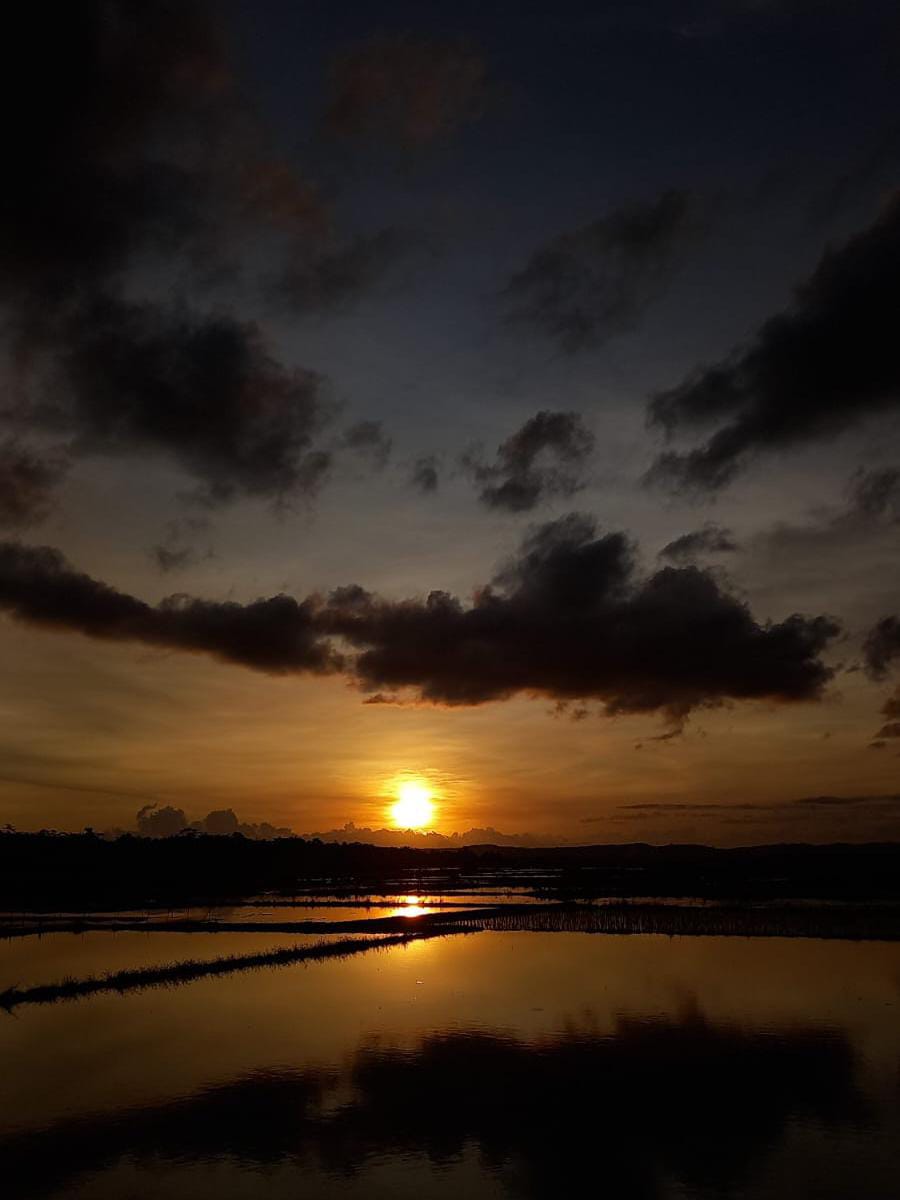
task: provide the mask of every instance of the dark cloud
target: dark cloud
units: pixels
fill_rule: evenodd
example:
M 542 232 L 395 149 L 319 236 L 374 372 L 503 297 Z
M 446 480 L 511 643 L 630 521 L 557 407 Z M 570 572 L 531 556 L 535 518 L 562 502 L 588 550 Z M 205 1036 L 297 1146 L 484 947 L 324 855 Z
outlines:
M 407 688 L 424 701 L 468 706 L 524 693 L 559 699 L 597 699 L 609 714 L 658 711 L 677 721 L 695 708 L 735 700 L 801 701 L 819 698 L 833 674 L 820 657 L 840 629 L 830 618 L 793 616 L 778 624 L 758 625 L 746 605 L 725 591 L 711 575 L 695 567 L 666 568 L 646 577 L 637 573 L 632 546 L 622 533 L 598 535 L 590 518 L 573 514 L 532 531 L 517 554 L 467 606 L 445 592 L 432 592 L 426 600 L 388 601 L 353 585 L 336 590 L 324 601 L 314 595 L 301 602 L 282 595 L 244 605 L 174 595 L 154 607 L 75 571 L 56 550 L 0 542 L 0 607 L 15 618 L 35 625 L 212 656 L 272 674 L 346 672 L 365 690 L 393 692 Z M 338 652 L 340 642 L 352 648 L 356 658 Z
M 383 279 L 389 270 L 409 250 L 409 240 L 393 229 L 385 229 L 371 235 L 360 234 L 346 243 L 322 252 L 312 252 L 302 244 L 295 246 L 291 256 L 282 262 L 269 287 L 270 294 L 280 305 L 298 313 L 316 312 L 320 313 L 342 308 Z
M 329 455 L 311 444 L 332 413 L 321 375 L 281 363 L 257 326 L 209 305 L 207 281 L 242 278 L 276 256 L 283 294 L 295 308 L 329 308 L 370 283 L 395 250 L 393 233 L 341 241 L 317 189 L 268 148 L 268 137 L 234 85 L 211 7 L 188 0 L 139 5 L 123 0 L 87 0 L 76 5 L 17 5 L 5 21 L 7 111 L 27 112 L 27 119 L 11 123 L 4 149 L 5 180 L 0 202 L 0 312 L 14 370 L 0 412 L 13 429 L 57 430 L 70 437 L 72 453 L 162 453 L 196 479 L 207 501 L 254 495 L 278 502 L 314 493 L 328 472 Z M 179 306 L 148 281 L 182 277 L 187 264 L 194 294 Z
M 190 547 L 171 548 L 163 544 L 158 544 L 151 548 L 151 555 L 159 568 L 164 574 L 185 569 L 196 561 L 195 551 Z
M 41 300 L 56 307 L 92 285 L 116 275 L 137 249 L 178 241 L 197 226 L 199 182 L 173 146 L 176 128 L 192 142 L 200 130 L 218 132 L 219 104 L 228 87 L 227 70 L 215 32 L 202 6 L 193 2 L 144 5 L 96 0 L 61 7 L 39 2 L 13 7 L 4 20 L 6 109 L 27 113 L 28 120 L 10 122 L 5 143 L 5 184 L 0 201 L 0 255 L 3 298 L 23 298 L 38 320 Z
M 200 483 L 204 498 L 218 502 L 241 494 L 283 501 L 316 491 L 328 467 L 323 453 L 313 450 L 313 440 L 331 413 L 320 376 L 306 370 L 285 368 L 275 359 L 258 328 L 225 315 L 207 316 L 105 298 L 84 308 L 60 329 L 54 378 L 54 402 L 32 404 L 26 416 L 31 425 L 70 435 L 79 452 L 128 453 L 155 451 L 172 457 Z
M 377 37 L 354 46 L 337 56 L 331 66 L 329 96 L 322 126 L 330 136 L 341 139 L 373 141 L 415 150 L 452 135 L 464 125 L 482 116 L 488 99 L 487 66 L 481 51 L 464 40 L 428 40 L 404 35 Z
M 696 237 L 701 226 L 696 201 L 687 191 L 669 190 L 650 202 L 628 204 L 581 228 L 558 236 L 535 252 L 525 267 L 511 277 L 502 294 L 510 306 L 510 319 L 526 322 L 570 353 L 601 345 L 612 337 L 635 327 L 644 312 L 664 291 L 681 260 L 686 246 Z
M 195 599 L 175 594 L 155 607 L 74 570 L 57 550 L 0 542 L 0 607 L 18 620 L 48 628 L 72 631 L 103 639 L 138 642 L 166 649 L 197 652 L 273 674 L 324 673 L 341 669 L 341 659 L 318 634 L 314 626 L 315 603 L 311 600 L 300 602 L 282 595 L 244 605 Z
M 875 518 L 888 517 L 895 522 L 900 520 L 900 471 L 895 466 L 867 471 L 863 469 L 858 470 L 850 482 L 850 497 L 853 510 L 862 515 Z
M 200 516 L 185 516 L 169 522 L 166 527 L 164 540 L 151 548 L 150 555 L 163 573 L 178 571 L 193 565 L 203 557 L 208 559 L 214 557 L 214 552 L 210 544 L 202 555 L 194 542 L 197 537 L 209 534 L 211 524 L 207 518 Z
M 494 464 L 484 464 L 475 452 L 464 456 L 463 464 L 480 486 L 479 498 L 487 507 L 515 512 L 531 510 L 547 499 L 570 496 L 584 486 L 582 477 L 585 464 L 594 447 L 594 436 L 585 428 L 579 413 L 541 411 L 531 418 L 515 433 L 498 447 Z
M 46 517 L 53 507 L 56 487 L 67 470 L 67 460 L 61 455 L 43 455 L 29 448 L 12 437 L 0 442 L 0 528 L 21 528 L 38 523 Z
M 881 619 L 868 633 L 863 644 L 863 652 L 866 671 L 872 679 L 879 681 L 886 679 L 894 667 L 895 661 L 900 655 L 900 618 L 892 615 Z M 881 714 L 887 721 L 876 734 L 874 744 L 886 745 L 883 739 L 900 736 L 900 687 L 892 695 L 886 698 L 881 708 Z
M 800 798 L 792 803 L 799 807 L 822 808 L 849 808 L 872 805 L 884 805 L 891 806 L 900 803 L 900 796 L 888 794 L 882 795 L 844 796 L 820 795 Z
M 420 457 L 414 462 L 409 482 L 413 487 L 426 494 L 435 492 L 439 485 L 439 463 L 436 455 L 425 455 Z
M 376 469 L 383 469 L 389 459 L 392 449 L 392 439 L 386 434 L 380 421 L 364 420 L 346 429 L 340 438 L 340 448 L 352 451 L 369 459 Z
M 900 617 L 888 616 L 878 622 L 869 632 L 864 643 L 864 654 L 867 671 L 875 679 L 882 679 L 886 676 L 894 661 L 900 654 Z
M 679 386 L 656 397 L 649 408 L 650 421 L 669 432 L 712 425 L 716 430 L 704 444 L 685 453 L 666 451 L 657 460 L 648 477 L 683 490 L 711 491 L 724 487 L 753 456 L 836 436 L 869 416 L 895 409 L 900 401 L 900 365 L 893 318 L 900 274 L 900 196 L 894 196 L 875 223 L 842 247 L 827 252 L 811 277 L 797 289 L 792 306 L 760 327 L 753 341 L 717 364 L 698 369 Z
M 645 578 L 636 573 L 631 545 L 620 532 L 598 536 L 590 518 L 572 515 L 533 531 L 515 557 L 467 608 L 447 593 L 432 592 L 425 601 L 390 602 L 354 587 L 333 592 L 321 621 L 359 650 L 355 671 L 362 684 L 373 689 L 413 688 L 424 699 L 452 704 L 475 704 L 523 692 L 546 695 L 555 699 L 596 698 L 609 713 L 659 711 L 678 718 L 695 707 L 733 699 L 803 700 L 818 697 L 833 674 L 818 657 L 839 629 L 831 619 L 793 616 L 778 625 L 757 625 L 747 607 L 697 568 L 665 569 Z
M 869 580 L 863 590 L 882 587 L 884 579 L 884 555 L 891 555 L 896 539 L 896 529 L 900 517 L 900 473 L 891 467 L 869 470 L 860 469 L 851 476 L 840 503 L 814 509 L 802 523 L 778 521 L 745 538 L 741 548 L 747 557 L 743 566 L 761 577 L 777 580 L 790 587 L 801 577 L 806 587 L 828 587 L 834 583 L 834 561 L 855 561 L 857 583 L 862 579 L 861 571 L 869 570 Z
M 755 811 L 760 809 L 767 810 L 780 806 L 765 804 L 742 803 L 738 804 L 725 804 L 694 802 L 687 803 L 673 802 L 644 802 L 640 803 L 618 805 L 617 808 L 631 812 L 656 813 L 685 813 L 718 812 L 725 813 L 734 811 L 741 812 Z M 600 821 L 606 818 L 592 818 L 593 821 Z
M 713 523 L 707 523 L 703 528 L 684 534 L 670 542 L 659 552 L 659 557 L 668 559 L 677 564 L 688 563 L 700 555 L 714 553 L 729 553 L 737 551 L 738 547 L 730 530 L 721 527 Z
M 642 813 L 648 815 L 683 814 L 719 814 L 726 816 L 731 813 L 759 814 L 762 820 L 804 810 L 851 810 L 859 808 L 892 809 L 900 805 L 900 796 L 892 794 L 875 794 L 852 796 L 818 795 L 787 800 L 732 803 L 688 802 L 645 802 L 616 805 L 617 809 L 631 813 Z M 588 818 L 589 822 L 606 820 L 606 817 Z

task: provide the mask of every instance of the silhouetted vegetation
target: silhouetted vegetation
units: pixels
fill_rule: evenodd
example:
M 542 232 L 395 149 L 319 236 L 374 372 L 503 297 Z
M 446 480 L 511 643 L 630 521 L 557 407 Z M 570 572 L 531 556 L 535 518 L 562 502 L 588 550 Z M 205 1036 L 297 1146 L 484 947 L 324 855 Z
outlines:
M 418 937 L 428 936 L 428 930 L 378 938 L 361 938 L 321 943 L 311 946 L 284 947 L 254 954 L 224 956 L 206 960 L 189 959 L 153 967 L 128 969 L 80 979 L 68 978 L 60 982 L 24 988 L 11 987 L 0 993 L 0 1007 L 10 1011 L 22 1005 L 46 1004 L 82 998 L 101 993 L 126 993 L 156 987 L 171 987 L 214 976 L 230 975 L 238 972 L 334 958 L 344 958 L 367 951 L 405 944 Z
M 628 904 L 621 905 L 585 906 L 559 905 L 549 908 L 533 906 L 510 910 L 504 908 L 484 915 L 460 914 L 459 925 L 463 928 L 472 926 L 506 932 L 573 932 L 615 935 L 660 934 L 670 936 L 800 937 L 851 940 L 900 940 L 900 907 L 864 906 L 846 907 L 822 906 L 771 907 Z
M 478 927 L 476 918 L 483 913 L 499 915 L 505 908 L 454 909 L 416 916 L 398 916 L 363 918 L 344 921 L 231 921 L 215 918 L 207 919 L 95 918 L 87 916 L 40 925 L 40 920 L 24 924 L 0 923 L 0 937 L 19 937 L 48 932 L 61 933 L 82 933 L 90 930 L 117 932 L 225 933 L 341 935 L 363 933 L 380 934 L 454 925 L 459 926 L 464 918 L 470 918 L 469 927 Z M 561 906 L 549 905 L 554 911 Z
M 557 900 L 602 897 L 685 897 L 748 900 L 801 898 L 879 900 L 900 900 L 900 845 L 892 843 L 863 845 L 786 845 L 725 849 L 688 845 L 657 847 L 643 844 L 536 849 L 488 846 L 449 850 L 426 850 L 325 843 L 292 837 L 266 841 L 196 834 L 154 839 L 127 836 L 108 841 L 89 832 L 75 834 L 41 833 L 0 833 L 0 906 L 11 909 L 79 911 L 231 901 L 268 891 L 285 897 L 313 891 L 335 895 L 376 895 L 401 889 L 452 892 L 485 883 L 489 872 L 505 886 L 523 885 Z
M 487 929 L 506 932 L 575 932 L 617 935 L 658 934 L 673 936 L 809 937 L 851 940 L 900 940 L 900 906 L 896 905 L 727 905 L 656 904 L 643 902 L 613 903 L 600 905 L 568 903 L 487 905 L 471 908 L 456 908 L 418 915 L 362 918 L 345 921 L 232 921 L 216 918 L 117 918 L 84 916 L 74 919 L 58 919 L 42 923 L 42 917 L 22 923 L 0 922 L 0 937 L 15 938 L 47 933 L 121 932 L 326 935 L 377 934 L 418 931 L 435 933 Z

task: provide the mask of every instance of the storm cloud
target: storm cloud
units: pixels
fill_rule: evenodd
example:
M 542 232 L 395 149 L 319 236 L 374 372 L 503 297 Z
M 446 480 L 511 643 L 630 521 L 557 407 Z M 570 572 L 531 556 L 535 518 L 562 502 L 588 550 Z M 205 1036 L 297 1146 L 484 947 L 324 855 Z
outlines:
M 243 605 L 174 595 L 154 607 L 76 571 L 56 550 L 0 543 L 0 607 L 19 621 L 98 637 L 200 653 L 273 674 L 343 672 L 365 691 L 410 689 L 421 701 L 470 706 L 523 693 L 560 699 L 593 698 L 609 713 L 658 712 L 678 722 L 693 709 L 733 700 L 804 701 L 820 698 L 833 673 L 820 656 L 840 630 L 831 618 L 793 615 L 778 624 L 758 624 L 745 603 L 724 591 L 711 575 L 695 567 L 666 568 L 646 577 L 637 571 L 634 549 L 623 533 L 598 533 L 590 517 L 572 514 L 529 533 L 519 551 L 467 605 L 443 591 L 404 601 L 385 600 L 355 585 L 301 601 L 281 595 Z
M 579 413 L 540 411 L 498 447 L 494 463 L 486 465 L 475 452 L 464 457 L 463 464 L 480 487 L 479 498 L 486 507 L 514 512 L 529 511 L 550 498 L 571 496 L 584 485 L 583 475 L 585 464 L 594 447 L 594 437 L 584 425 Z
M 832 673 L 819 657 L 839 628 L 830 618 L 793 616 L 774 626 L 756 624 L 747 606 L 724 591 L 710 575 L 694 567 L 664 569 L 648 577 L 638 574 L 630 541 L 621 533 L 598 534 L 590 518 L 573 514 L 539 528 L 527 537 L 520 551 L 467 606 L 445 592 L 432 592 L 426 599 L 391 603 L 355 587 L 332 593 L 321 619 L 360 652 L 353 669 L 363 686 L 373 689 L 413 689 L 422 699 L 451 704 L 476 704 L 525 692 L 561 699 L 594 698 L 610 713 L 659 711 L 677 720 L 694 708 L 732 699 L 807 700 L 820 696 Z
M 649 202 L 632 202 L 581 228 L 559 235 L 535 252 L 527 264 L 510 278 L 502 294 L 509 305 L 509 320 L 523 322 L 555 342 L 568 353 L 601 346 L 611 338 L 635 327 L 646 309 L 664 292 L 686 249 L 701 228 L 695 199 L 687 192 L 670 189 Z
M 894 320 L 900 276 L 900 195 L 894 195 L 874 224 L 838 249 L 828 250 L 810 278 L 797 289 L 791 306 L 764 323 L 749 345 L 737 348 L 719 363 L 696 370 L 680 385 L 655 397 L 649 407 L 649 420 L 669 433 L 706 427 L 715 429 L 706 442 L 688 452 L 668 451 L 659 456 L 648 477 L 683 490 L 714 491 L 725 486 L 754 456 L 834 437 L 871 416 L 896 410 L 900 401 L 900 365 Z
M 327 309 L 375 279 L 394 245 L 390 234 L 342 240 L 318 189 L 269 148 L 265 130 L 239 96 L 211 8 L 191 0 L 135 5 L 122 0 L 87 0 L 79 5 L 14 5 L 5 26 L 7 111 L 27 112 L 27 120 L 11 122 L 4 149 L 5 182 L 0 201 L 0 309 L 12 368 L 0 415 L 12 430 L 66 435 L 70 454 L 164 454 L 194 479 L 207 502 L 251 495 L 279 503 L 314 494 L 328 471 L 327 453 L 312 444 L 334 412 L 321 374 L 283 362 L 257 325 L 227 312 L 216 289 L 224 278 L 239 284 L 274 256 L 281 264 L 282 298 L 293 307 Z

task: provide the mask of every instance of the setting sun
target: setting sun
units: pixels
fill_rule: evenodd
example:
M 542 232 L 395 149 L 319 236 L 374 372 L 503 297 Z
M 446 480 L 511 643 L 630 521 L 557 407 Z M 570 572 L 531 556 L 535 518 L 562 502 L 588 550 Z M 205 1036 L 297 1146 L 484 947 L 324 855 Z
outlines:
M 434 814 L 433 793 L 423 780 L 408 780 L 399 784 L 396 790 L 397 799 L 390 807 L 390 818 L 395 826 L 402 829 L 421 829 L 427 827 L 433 822 Z

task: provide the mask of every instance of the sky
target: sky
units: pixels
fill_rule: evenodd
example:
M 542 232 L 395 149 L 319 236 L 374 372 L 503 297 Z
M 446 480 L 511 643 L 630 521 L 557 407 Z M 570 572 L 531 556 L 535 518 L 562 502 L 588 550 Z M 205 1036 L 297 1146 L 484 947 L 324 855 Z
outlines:
M 879 0 L 682 0 L 473 4 L 85 0 L 81 5 L 15 5 L 8 19 L 6 180 L 0 199 L 0 662 L 0 822 L 24 829 L 135 828 L 135 813 L 235 811 L 242 822 L 310 831 L 381 828 L 404 780 L 431 790 L 437 833 L 490 829 L 545 841 L 754 843 L 900 837 L 900 355 L 896 333 L 900 258 L 900 12 Z

